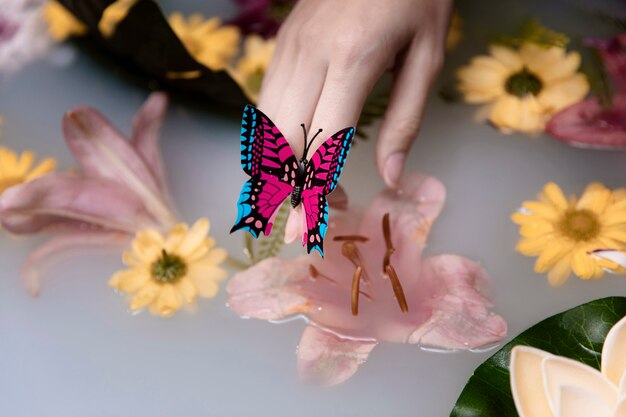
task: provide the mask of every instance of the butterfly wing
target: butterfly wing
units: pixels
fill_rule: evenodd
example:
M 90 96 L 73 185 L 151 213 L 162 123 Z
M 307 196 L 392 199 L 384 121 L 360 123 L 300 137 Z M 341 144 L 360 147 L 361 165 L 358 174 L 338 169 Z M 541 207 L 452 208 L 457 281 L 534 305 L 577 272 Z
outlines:
M 247 230 L 256 238 L 262 231 L 266 236 L 270 233 L 275 215 L 281 204 L 294 189 L 298 163 L 287 141 L 271 120 L 259 110 L 251 106 L 246 106 L 243 113 L 241 132 L 241 167 L 251 178 L 242 188 L 238 202 L 238 217 L 230 233 L 240 229 Z
M 316 249 L 323 257 L 323 240 L 326 234 L 328 217 L 328 205 L 325 196 L 335 189 L 354 137 L 355 128 L 345 128 L 329 138 L 321 145 L 308 162 L 304 187 L 302 193 L 302 203 L 305 211 L 306 231 L 303 237 L 303 245 L 306 241 L 308 253 Z

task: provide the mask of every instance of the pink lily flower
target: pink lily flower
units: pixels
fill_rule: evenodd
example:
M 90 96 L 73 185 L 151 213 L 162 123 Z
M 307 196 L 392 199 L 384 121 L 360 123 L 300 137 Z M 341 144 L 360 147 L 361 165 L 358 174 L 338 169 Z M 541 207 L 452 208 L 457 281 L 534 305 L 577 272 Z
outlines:
M 324 385 L 334 385 L 349 379 L 365 361 L 374 347 L 380 342 L 409 343 L 428 348 L 451 350 L 477 348 L 495 344 L 505 337 L 507 329 L 505 321 L 490 311 L 489 278 L 486 272 L 473 261 L 456 255 L 442 255 L 421 259 L 431 225 L 443 207 L 445 196 L 444 186 L 436 178 L 413 174 L 403 180 L 399 190 L 384 190 L 363 213 L 351 209 L 333 216 L 326 239 L 326 257 L 304 256 L 294 259 L 269 258 L 234 276 L 228 286 L 228 306 L 240 315 L 265 320 L 278 320 L 300 315 L 306 318 L 308 325 L 301 338 L 297 352 L 298 370 L 303 380 Z
M 578 147 L 601 149 L 618 149 L 626 147 L 626 34 L 622 34 L 614 38 L 606 40 L 590 40 L 586 42 L 588 46 L 593 46 L 599 51 L 606 69 L 618 91 L 613 97 L 611 106 L 607 108 L 602 106 L 596 97 L 592 97 L 575 104 L 565 109 L 553 116 L 546 126 L 546 131 L 557 139 Z
M 38 267 L 48 259 L 69 249 L 95 245 L 125 244 L 141 229 L 151 227 L 164 232 L 175 224 L 176 218 L 172 211 L 159 145 L 159 131 L 167 105 L 167 96 L 162 93 L 153 93 L 134 117 L 132 138 L 128 140 L 118 131 L 97 110 L 87 107 L 82 107 L 69 111 L 63 118 L 63 130 L 67 146 L 81 168 L 80 172 L 62 173 L 51 173 L 29 182 L 8 188 L 0 197 L 0 222 L 3 228 L 14 234 L 33 234 L 52 230 L 56 235 L 32 253 L 23 265 L 22 276 L 25 286 L 32 295 L 37 295 L 39 291 Z

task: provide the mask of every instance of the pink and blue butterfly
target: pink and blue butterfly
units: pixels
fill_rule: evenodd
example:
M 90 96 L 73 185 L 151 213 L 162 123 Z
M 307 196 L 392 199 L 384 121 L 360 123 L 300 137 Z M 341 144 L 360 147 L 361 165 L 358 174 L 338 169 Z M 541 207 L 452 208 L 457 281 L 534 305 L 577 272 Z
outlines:
M 290 196 L 292 208 L 303 204 L 305 228 L 302 244 L 307 246 L 307 253 L 316 250 L 323 256 L 323 241 L 327 230 L 328 220 L 328 204 L 325 197 L 335 189 L 353 140 L 355 131 L 353 127 L 342 129 L 326 140 L 308 160 L 307 155 L 314 139 L 322 131 L 321 128 L 309 142 L 305 128 L 302 124 L 305 144 L 302 158 L 298 161 L 284 136 L 267 116 L 253 106 L 248 105 L 244 109 L 241 130 L 241 167 L 251 178 L 243 185 L 238 202 L 238 218 L 230 231 L 247 230 L 256 238 L 262 233 L 269 235 L 278 209 L 286 198 Z

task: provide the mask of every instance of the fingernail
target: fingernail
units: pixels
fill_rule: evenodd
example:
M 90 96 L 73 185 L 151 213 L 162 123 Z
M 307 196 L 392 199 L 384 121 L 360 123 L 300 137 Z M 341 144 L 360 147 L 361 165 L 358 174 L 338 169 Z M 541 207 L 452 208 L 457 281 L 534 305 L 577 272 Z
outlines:
M 393 188 L 397 187 L 401 177 L 403 169 L 405 157 L 404 153 L 399 152 L 393 154 L 387 158 L 383 172 L 383 178 L 385 182 L 388 187 Z

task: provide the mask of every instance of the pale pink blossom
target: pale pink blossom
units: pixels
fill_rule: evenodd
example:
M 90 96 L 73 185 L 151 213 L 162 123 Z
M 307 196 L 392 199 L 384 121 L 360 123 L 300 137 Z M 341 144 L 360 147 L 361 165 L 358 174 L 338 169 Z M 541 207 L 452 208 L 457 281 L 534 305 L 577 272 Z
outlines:
M 506 322 L 490 311 L 489 279 L 487 273 L 473 261 L 456 255 L 442 255 L 421 259 L 431 225 L 443 207 L 446 190 L 436 178 L 413 174 L 403 180 L 398 190 L 385 190 L 362 212 L 352 209 L 342 212 L 333 212 L 325 242 L 326 258 L 308 255 L 293 259 L 269 258 L 234 276 L 228 287 L 230 308 L 242 316 L 268 320 L 279 320 L 298 315 L 306 317 L 308 325 L 300 341 L 297 356 L 299 372 L 303 380 L 326 385 L 338 384 L 351 377 L 378 342 L 411 343 L 427 348 L 451 350 L 478 348 L 495 344 L 506 336 Z

